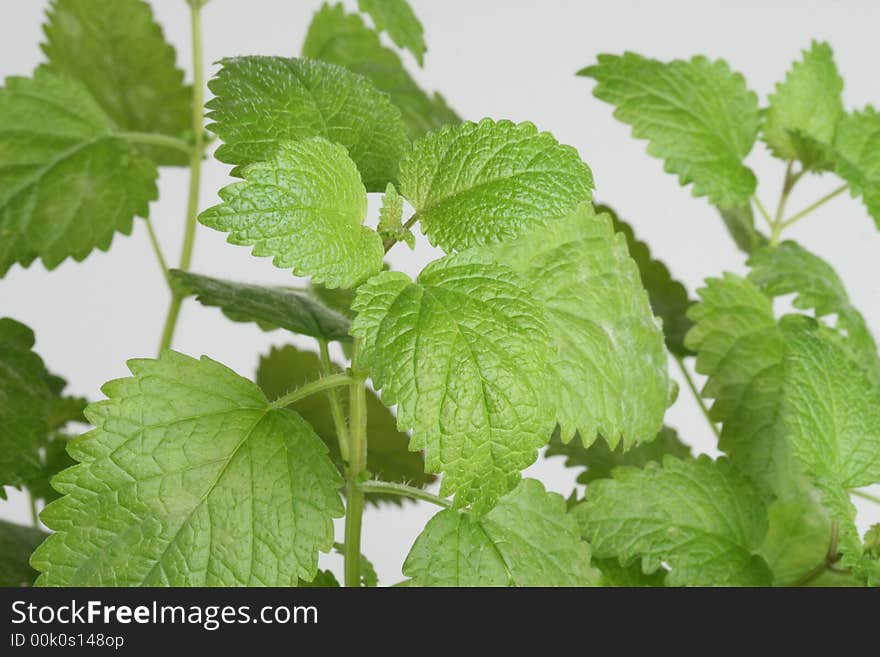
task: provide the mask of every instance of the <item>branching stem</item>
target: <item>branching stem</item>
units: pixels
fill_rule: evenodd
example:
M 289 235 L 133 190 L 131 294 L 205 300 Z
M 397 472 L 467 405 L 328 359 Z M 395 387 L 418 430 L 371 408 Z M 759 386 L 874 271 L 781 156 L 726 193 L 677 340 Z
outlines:
M 338 389 L 334 387 L 326 391 L 339 446 L 341 456 L 346 463 L 349 459 L 349 441 L 346 420 L 343 412 Z M 327 377 L 331 375 L 334 369 L 330 358 L 327 340 L 322 339 L 318 339 L 321 360 L 322 372 L 322 376 Z
M 782 222 L 782 228 L 785 228 L 795 223 L 812 212 L 848 189 L 848 185 L 842 185 L 792 216 L 786 220 Z
M 426 501 L 441 507 L 447 508 L 451 508 L 452 504 L 450 500 L 436 495 L 422 489 L 404 484 L 392 482 L 378 481 L 373 480 L 361 483 L 360 486 L 363 491 L 367 492 L 382 493 L 407 497 L 412 499 Z
M 350 385 L 353 381 L 352 377 L 342 373 L 337 373 L 310 382 L 286 394 L 271 403 L 272 408 L 282 408 L 311 395 L 337 387 Z
M 831 535 L 827 552 L 823 561 L 795 582 L 793 586 L 799 587 L 808 585 L 828 570 L 835 570 L 834 566 L 842 557 L 838 549 L 839 533 L 839 524 L 837 520 L 833 520 L 831 527 Z
M 352 355 L 352 379 L 349 390 L 350 396 L 349 455 L 346 488 L 347 503 L 345 521 L 345 531 L 344 578 L 346 587 L 360 587 L 361 535 L 364 498 L 364 493 L 359 481 L 366 469 L 367 444 L 366 425 L 366 373 L 359 368 L 358 357 L 360 346 L 360 339 L 355 339 Z
M 682 357 L 680 356 L 674 356 L 675 359 L 688 387 L 696 400 L 702 412 L 718 441 L 721 439 L 720 433 L 716 424 L 711 418 L 707 407 Z

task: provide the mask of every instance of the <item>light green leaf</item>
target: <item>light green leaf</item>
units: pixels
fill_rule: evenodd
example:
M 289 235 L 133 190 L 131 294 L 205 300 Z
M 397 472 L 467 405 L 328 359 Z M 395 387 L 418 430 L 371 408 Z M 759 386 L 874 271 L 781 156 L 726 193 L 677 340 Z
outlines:
M 793 451 L 823 495 L 823 502 L 833 519 L 840 523 L 840 547 L 845 565 L 870 584 L 880 584 L 880 564 L 864 558 L 860 539 L 854 523 L 856 511 L 849 498 L 849 490 L 880 482 L 880 389 L 871 385 L 861 367 L 837 341 L 829 338 L 815 322 L 806 317 L 790 316 L 782 319 L 780 326 L 786 340 L 785 381 L 780 416 Z
M 42 47 L 48 58 L 48 68 L 75 78 L 85 86 L 106 114 L 120 130 L 162 134 L 184 139 L 191 130 L 192 89 L 183 82 L 184 74 L 175 64 L 175 50 L 165 39 L 161 27 L 155 22 L 150 5 L 140 0 L 54 0 L 49 10 L 44 31 L 47 39 Z M 159 165 L 186 165 L 190 161 L 188 155 L 177 150 L 150 146 L 140 148 Z
M 433 133 L 415 144 L 412 151 L 401 164 L 400 191 L 415 208 L 423 232 L 432 243 L 448 252 L 501 241 L 517 237 L 571 211 L 580 203 L 591 199 L 593 184 L 591 171 L 572 147 L 559 144 L 548 132 L 539 133 L 534 124 L 484 119 L 477 124 L 469 122 Z
M 29 564 L 29 559 L 34 549 L 48 537 L 47 533 L 38 529 L 19 525 L 0 520 L 0 586 L 11 587 L 30 586 L 38 574 Z
M 861 195 L 869 214 L 873 217 L 878 228 L 880 228 L 880 113 L 872 107 L 866 107 L 863 111 L 844 114 L 838 123 L 833 148 L 828 152 L 834 163 L 834 170 L 848 183 L 852 196 Z
M 611 215 L 614 230 L 625 235 L 630 256 L 637 265 L 642 283 L 648 294 L 653 312 L 663 320 L 663 331 L 667 348 L 672 354 L 684 357 L 693 353 L 684 346 L 684 336 L 694 323 L 686 315 L 687 310 L 693 302 L 689 299 L 687 288 L 680 282 L 673 278 L 669 270 L 663 262 L 653 257 L 647 244 L 637 239 L 631 226 L 619 218 L 612 208 L 604 206 L 596 206 L 596 212 Z
M 373 382 L 387 405 L 398 404 L 398 427 L 413 430 L 410 449 L 426 449 L 426 471 L 444 472 L 441 495 L 455 494 L 456 508 L 472 505 L 477 513 L 485 512 L 520 480 L 520 471 L 535 461 L 538 448 L 546 443 L 554 427 L 555 408 L 548 394 L 551 345 L 542 309 L 508 267 L 481 261 L 475 254 L 459 255 L 436 260 L 422 272 L 415 283 L 400 272 L 383 272 L 358 289 L 352 334 L 363 339 L 359 363 L 372 369 Z
M 72 442 L 68 450 L 80 464 L 59 474 L 52 483 L 65 496 L 45 507 L 40 519 L 55 532 L 35 553 L 30 562 L 42 572 L 38 584 L 73 586 L 224 586 L 257 585 L 289 586 L 316 577 L 318 551 L 328 551 L 333 543 L 333 518 L 343 515 L 338 490 L 343 482 L 327 455 L 327 449 L 304 420 L 293 411 L 273 408 L 256 385 L 207 357 L 197 360 L 168 350 L 155 360 L 130 360 L 133 377 L 110 382 L 102 388 L 109 399 L 89 406 L 86 415 L 96 428 Z
M 410 146 L 400 110 L 366 78 L 333 64 L 312 60 L 251 56 L 222 59 L 222 69 L 208 84 L 215 97 L 206 104 L 212 124 L 207 127 L 225 142 L 216 152 L 217 160 L 239 166 L 270 160 L 281 142 L 321 137 L 344 146 L 357 166 L 368 191 L 381 191 L 389 181 L 396 181 L 399 162 Z
M 313 580 L 307 582 L 301 581 L 298 586 L 301 588 L 337 588 L 341 586 L 335 575 L 330 570 L 319 570 Z
M 523 586 L 594 586 L 599 584 L 599 573 L 590 566 L 590 546 L 580 539 L 574 519 L 567 515 L 564 498 L 558 494 L 546 492 L 540 482 L 526 478 L 485 516 L 477 517 L 467 512 L 447 509 L 434 516 L 416 540 L 403 566 L 403 575 L 412 578 L 412 586 Z
M 366 396 L 367 412 L 367 467 L 373 478 L 421 487 L 433 481 L 434 477 L 424 472 L 423 453 L 408 451 L 409 435 L 397 430 L 395 417 L 382 403 L 375 393 L 368 391 Z M 316 354 L 289 346 L 273 349 L 260 359 L 256 381 L 268 398 L 277 398 L 321 376 L 321 364 Z M 310 424 L 328 447 L 331 458 L 340 470 L 345 470 L 327 396 L 322 394 L 308 396 L 290 406 Z M 400 504 L 404 498 L 400 496 L 367 493 L 367 500 Z M 347 402 L 345 396 L 339 396 L 344 412 L 347 417 Z
M 383 240 L 389 240 L 393 242 L 404 241 L 411 249 L 415 247 L 415 237 L 410 230 L 402 225 L 403 199 L 398 193 L 393 184 L 389 183 L 383 196 L 381 209 L 379 214 L 378 231 Z
M 863 317 L 850 301 L 843 283 L 830 265 L 794 242 L 786 241 L 774 248 L 768 247 L 756 251 L 747 262 L 751 269 L 749 279 L 761 288 L 768 296 L 775 297 L 796 294 L 792 303 L 795 308 L 815 311 L 816 318 L 824 318 L 833 314 L 838 318 L 833 327 L 845 338 L 846 343 L 857 353 L 867 369 L 871 370 L 876 380 L 880 382 L 880 364 L 877 357 L 877 346 Z
M 350 321 L 340 313 L 326 306 L 313 296 L 303 292 L 280 287 L 269 287 L 231 282 L 178 270 L 171 270 L 170 275 L 175 288 L 188 296 L 195 295 L 200 303 L 207 306 L 220 307 L 225 315 L 234 321 L 255 322 L 265 330 L 283 328 L 295 333 L 331 341 L 350 341 L 349 331 Z
M 556 353 L 550 390 L 557 400 L 557 416 L 563 441 L 568 443 L 577 431 L 586 445 L 591 445 L 600 433 L 612 448 L 622 441 L 625 448 L 653 439 L 660 429 L 671 391 L 662 331 L 656 321 L 636 263 L 630 258 L 625 237 L 615 233 L 610 215 L 596 214 L 591 204 L 583 204 L 577 211 L 513 240 L 500 243 L 488 250 L 492 257 L 517 272 L 530 293 L 543 305 Z
M 795 63 L 787 74 L 784 82 L 777 84 L 774 93 L 769 96 L 769 105 L 764 116 L 763 139 L 776 157 L 786 160 L 799 160 L 807 169 L 824 169 L 827 161 L 823 152 L 813 146 L 814 142 L 821 144 L 832 144 L 837 122 L 843 111 L 842 95 L 843 81 L 836 68 L 831 47 L 826 43 L 813 41 L 809 50 L 803 51 L 803 58 Z
M 642 467 L 651 462 L 660 463 L 665 455 L 669 455 L 683 459 L 691 458 L 691 448 L 683 443 L 674 429 L 664 426 L 652 441 L 640 444 L 624 451 L 622 444 L 611 450 L 604 441 L 598 441 L 586 448 L 578 441 L 564 443 L 560 440 L 558 432 L 555 433 L 545 454 L 546 457 L 557 456 L 566 456 L 565 466 L 585 468 L 577 477 L 577 483 L 588 484 L 595 480 L 611 477 L 614 468 L 625 466 Z
M 731 70 L 724 60 L 713 61 L 701 56 L 685 61 L 661 62 L 628 52 L 623 55 L 600 55 L 597 64 L 581 70 L 578 74 L 596 79 L 595 97 L 614 105 L 616 118 L 632 127 L 633 137 L 649 140 L 648 153 L 664 160 L 666 171 L 677 175 L 682 186 L 692 183 L 694 196 L 707 196 L 710 202 L 723 208 L 748 204 L 756 186 L 755 174 L 742 163 L 754 144 L 760 123 L 757 96 L 747 88 L 744 78 Z
M 389 94 L 392 102 L 400 109 L 410 137 L 416 139 L 445 125 L 459 123 L 460 119 L 439 94 L 428 95 L 416 83 L 404 67 L 397 53 L 382 45 L 377 33 L 365 26 L 360 16 L 356 14 L 346 14 L 343 4 L 332 6 L 325 4 L 315 15 L 309 28 L 302 50 L 303 57 L 323 60 L 346 68 L 367 78 L 380 90 Z
M 83 84 L 39 69 L 32 78 L 7 78 L 5 87 L 0 88 L 0 277 L 16 262 L 27 268 L 37 257 L 51 270 L 69 257 L 81 261 L 95 248 L 107 250 L 116 232 L 131 233 L 134 215 L 147 216 L 149 202 L 157 197 L 155 165 L 128 143 L 116 136 L 117 128 L 113 121 L 98 105 Z
M 281 143 L 267 161 L 249 165 L 241 169 L 242 181 L 225 187 L 218 193 L 224 202 L 201 213 L 198 220 L 206 226 L 229 233 L 228 242 L 239 245 L 254 245 L 253 256 L 273 256 L 273 264 L 280 268 L 292 268 L 294 275 L 312 277 L 313 281 L 332 287 L 351 287 L 381 269 L 384 250 L 378 233 L 362 225 L 367 213 L 366 193 L 356 167 L 343 147 L 319 137 Z
M 414 13 L 407 0 L 358 0 L 358 5 L 360 10 L 370 15 L 378 32 L 386 31 L 398 47 L 409 50 L 413 54 L 420 66 L 423 65 L 424 55 L 426 50 L 422 24 Z
M 713 461 L 704 456 L 696 460 L 683 461 L 666 456 L 662 468 L 653 462 L 643 469 L 619 468 L 614 471 L 614 479 L 597 480 L 591 484 L 586 501 L 577 507 L 574 512 L 595 556 L 604 559 L 615 557 L 625 564 L 640 558 L 644 573 L 657 572 L 664 563 L 668 566 L 666 581 L 669 586 L 767 586 L 771 580 L 770 569 L 758 553 L 767 529 L 766 509 L 760 497 L 748 481 L 726 460 Z

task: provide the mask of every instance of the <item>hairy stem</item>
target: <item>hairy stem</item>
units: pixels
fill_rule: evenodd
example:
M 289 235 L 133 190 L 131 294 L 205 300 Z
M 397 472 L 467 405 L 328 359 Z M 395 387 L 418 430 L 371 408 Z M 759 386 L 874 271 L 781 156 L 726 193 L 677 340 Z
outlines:
M 808 585 L 828 570 L 833 570 L 834 565 L 840 560 L 842 555 L 838 552 L 839 530 L 839 524 L 837 520 L 833 520 L 831 527 L 831 536 L 829 542 L 829 546 L 823 561 L 796 581 L 793 586 L 799 587 Z
M 856 496 L 861 498 L 872 502 L 876 504 L 880 504 L 880 496 L 876 496 L 870 493 L 864 491 L 858 490 L 851 491 L 852 495 Z
M 412 228 L 418 220 L 418 214 L 416 211 L 403 225 L 404 230 L 408 230 Z M 399 240 L 393 238 L 389 238 L 383 242 L 384 250 L 386 254 Z
M 759 212 L 766 222 L 771 229 L 773 228 L 773 221 L 769 213 L 761 202 L 757 196 L 753 196 L 752 199 Z
M 347 587 L 360 587 L 361 532 L 364 501 L 364 492 L 360 485 L 359 479 L 366 468 L 367 439 L 366 432 L 366 391 L 365 387 L 366 373 L 360 370 L 357 363 L 360 341 L 355 339 L 352 357 L 352 380 L 350 390 L 349 458 L 348 462 L 346 496 L 347 500 L 345 523 L 344 580 Z
M 330 388 L 326 391 L 339 446 L 341 456 L 346 463 L 349 459 L 348 431 L 345 417 L 342 408 L 338 388 Z M 330 359 L 328 345 L 327 341 L 323 339 L 318 339 L 321 360 L 322 376 L 327 377 L 333 373 L 333 365 Z
M 197 221 L 201 172 L 201 165 L 205 150 L 203 121 L 204 83 L 200 9 L 203 2 L 191 1 L 190 6 L 193 58 L 192 130 L 194 137 L 194 144 L 190 153 L 190 176 L 184 237 L 178 269 L 186 271 L 190 268 L 194 246 Z M 172 343 L 183 299 L 181 293 L 171 290 L 172 296 L 165 322 L 160 343 L 160 352 L 170 347 Z
M 161 268 L 164 278 L 170 287 L 170 280 L 167 262 L 164 256 L 153 225 L 152 220 L 148 217 L 145 221 L 151 245 L 157 260 Z
M 284 395 L 271 403 L 272 408 L 282 408 L 311 395 L 328 390 L 332 388 L 351 385 L 353 381 L 352 377 L 342 373 L 339 373 L 328 376 L 326 376 L 306 384 Z
M 447 499 L 431 493 L 422 489 L 399 483 L 372 480 L 360 484 L 360 488 L 366 492 L 382 493 L 407 497 L 412 499 L 426 501 L 441 507 L 447 508 L 451 508 L 452 502 Z
M 690 391 L 697 402 L 702 412 L 718 441 L 721 439 L 720 433 L 716 424 L 711 418 L 707 407 L 682 357 L 676 356 L 674 357 Z
M 785 228 L 793 224 L 842 193 L 848 189 L 848 185 L 842 185 L 802 210 L 798 212 L 786 220 L 782 222 L 782 228 Z

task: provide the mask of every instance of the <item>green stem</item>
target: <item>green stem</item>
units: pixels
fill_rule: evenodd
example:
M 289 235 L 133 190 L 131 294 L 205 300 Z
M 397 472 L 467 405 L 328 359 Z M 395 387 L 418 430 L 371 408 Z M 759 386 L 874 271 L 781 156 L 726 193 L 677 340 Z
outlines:
M 115 137 L 134 143 L 148 145 L 152 145 L 166 147 L 181 151 L 191 156 L 193 151 L 193 146 L 182 139 L 175 137 L 158 133 L 150 133 L 121 131 L 114 133 Z
M 842 185 L 824 196 L 815 202 L 792 216 L 788 219 L 782 222 L 782 227 L 785 228 L 793 224 L 799 220 L 842 193 L 848 189 L 848 185 Z
M 330 406 L 331 414 L 334 424 L 340 451 L 343 460 L 347 462 L 349 458 L 348 431 L 344 414 L 342 410 L 341 402 L 337 388 L 329 388 L 327 392 L 328 401 Z M 318 339 L 322 369 L 322 376 L 326 377 L 331 375 L 334 369 L 329 354 L 328 344 L 326 340 L 322 339 Z
M 803 174 L 803 170 L 797 173 L 793 173 L 793 167 L 794 161 L 789 161 L 787 166 L 782 190 L 774 219 L 771 226 L 771 230 L 770 245 L 774 247 L 778 245 L 782 231 L 784 227 L 784 214 L 786 205 L 791 192 L 797 182 Z
M 808 585 L 828 570 L 833 570 L 834 565 L 840 560 L 842 555 L 838 552 L 839 530 L 839 524 L 837 520 L 833 520 L 831 527 L 831 536 L 829 542 L 829 546 L 823 561 L 796 581 L 792 586 L 799 587 Z
M 169 269 L 163 254 L 151 219 L 147 218 L 145 221 L 152 248 L 162 271 L 163 276 L 170 287 Z
M 418 220 L 418 212 L 415 212 L 403 225 L 403 229 L 408 230 L 412 228 Z M 384 250 L 386 254 L 395 244 L 399 242 L 399 240 L 395 238 L 389 238 L 383 242 Z
M 284 395 L 271 403 L 272 408 L 283 408 L 299 400 L 314 394 L 336 387 L 351 385 L 353 381 L 352 377 L 342 373 L 338 373 L 329 376 L 323 377 L 302 386 Z
M 771 229 L 773 228 L 773 221 L 768 212 L 757 196 L 753 196 L 752 199 L 760 213 Z
M 850 491 L 853 495 L 872 502 L 876 504 L 880 504 L 880 496 L 876 496 L 870 493 L 864 491 L 858 490 Z
M 37 501 L 31 493 L 29 496 L 29 502 L 30 508 L 33 527 L 38 528 L 40 524 L 39 517 L 39 513 L 37 507 Z
M 711 418 L 707 407 L 693 379 L 684 362 L 683 356 L 674 356 L 675 359 L 688 387 L 693 395 L 712 430 L 717 440 L 721 439 L 720 433 L 715 423 Z
M 413 499 L 426 501 L 441 507 L 448 508 L 452 507 L 452 502 L 445 498 L 433 494 L 422 489 L 417 488 L 400 483 L 372 480 L 360 484 L 360 488 L 366 492 L 382 493 L 407 497 Z
M 194 144 L 190 152 L 190 174 L 185 231 L 178 269 L 186 271 L 190 268 L 194 246 L 197 222 L 201 173 L 201 165 L 205 150 L 203 121 L 204 83 L 200 8 L 203 2 L 191 1 L 190 5 L 193 57 L 192 131 L 194 136 Z M 160 345 L 160 352 L 170 347 L 172 343 L 183 299 L 181 294 L 172 290 L 172 296 L 162 334 Z
M 346 492 L 347 504 L 345 520 L 345 586 L 350 587 L 358 587 L 360 583 L 361 534 L 364 499 L 364 493 L 358 481 L 366 469 L 367 438 L 366 433 L 366 391 L 365 386 L 366 374 L 358 369 L 357 361 L 360 341 L 355 339 L 352 357 L 352 382 L 350 388 L 350 398 L 349 455 Z

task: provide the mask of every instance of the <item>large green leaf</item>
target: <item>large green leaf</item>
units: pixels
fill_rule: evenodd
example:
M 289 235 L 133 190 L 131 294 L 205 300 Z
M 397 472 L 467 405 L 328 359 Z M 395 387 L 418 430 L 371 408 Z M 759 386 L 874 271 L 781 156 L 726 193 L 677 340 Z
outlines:
M 38 584 L 70 586 L 186 586 L 291 585 L 316 577 L 318 551 L 328 551 L 333 543 L 333 518 L 343 514 L 338 489 L 343 484 L 319 437 L 296 412 L 271 406 L 258 386 L 205 356 L 200 361 L 168 350 L 157 359 L 129 361 L 133 377 L 109 382 L 103 389 L 110 399 L 91 405 L 85 413 L 96 428 L 72 442 L 68 451 L 80 463 L 58 475 L 52 483 L 64 496 L 47 506 L 40 517 L 54 532 L 32 557 L 32 565 L 42 572 Z
M 9 587 L 30 586 L 38 574 L 29 564 L 29 559 L 34 549 L 48 537 L 47 533 L 38 529 L 19 525 L 0 520 L 0 586 Z
M 198 219 L 206 226 L 229 233 L 228 241 L 233 244 L 254 246 L 253 256 L 273 256 L 273 264 L 280 268 L 292 268 L 294 275 L 312 277 L 312 281 L 332 287 L 352 287 L 381 269 L 384 252 L 381 239 L 375 231 L 362 225 L 368 211 L 366 193 L 356 167 L 343 147 L 321 138 L 310 138 L 295 142 L 281 142 L 266 161 L 248 165 L 239 171 L 244 180 L 225 187 L 219 193 L 223 203 L 203 211 Z
M 314 16 L 303 45 L 302 56 L 318 59 L 342 66 L 369 79 L 378 89 L 389 94 L 392 102 L 400 109 L 410 137 L 415 140 L 428 132 L 449 124 L 459 123 L 460 119 L 439 94 L 429 95 L 419 87 L 404 67 L 398 54 L 393 50 L 383 46 L 377 33 L 365 26 L 360 16 L 346 13 L 343 5 L 339 4 L 332 6 L 325 4 Z
M 590 546 L 580 539 L 574 519 L 567 515 L 565 501 L 560 495 L 546 492 L 539 481 L 526 478 L 485 516 L 477 517 L 467 512 L 450 509 L 442 511 L 433 517 L 416 540 L 403 566 L 403 575 L 412 578 L 411 586 L 594 586 L 599 584 L 599 573 L 590 566 Z
M 97 103 L 83 84 L 73 79 L 40 69 L 30 78 L 8 78 L 0 93 L 0 277 L 15 263 L 28 266 L 39 257 L 47 268 L 52 269 L 69 257 L 82 261 L 95 247 L 106 251 L 116 232 L 131 233 L 134 215 L 147 216 L 149 202 L 157 197 L 155 165 L 118 134 L 118 127 Z
M 344 146 L 357 166 L 368 191 L 383 191 L 387 182 L 396 180 L 399 162 L 409 147 L 409 141 L 400 111 L 367 79 L 340 66 L 320 61 L 274 57 L 247 56 L 222 60 L 222 69 L 208 84 L 215 97 L 205 105 L 211 110 L 207 116 L 214 122 L 207 127 L 225 142 L 216 152 L 216 157 L 223 162 L 240 166 L 270 160 L 281 142 L 321 137 Z
M 549 220 L 565 215 L 581 203 L 591 199 L 593 184 L 591 171 L 572 147 L 559 144 L 549 133 L 539 132 L 533 124 L 484 119 L 478 123 L 465 123 L 433 133 L 416 143 L 412 151 L 401 164 L 400 191 L 415 208 L 423 232 L 431 242 L 448 252 L 518 237 L 530 229 L 547 224 Z
M 358 0 L 358 5 L 361 11 L 369 14 L 373 21 L 378 32 L 385 31 L 398 47 L 409 50 L 422 66 L 426 46 L 424 41 L 423 28 L 419 20 L 414 13 L 407 0 Z
M 880 112 L 870 106 L 862 110 L 843 115 L 838 123 L 833 148 L 828 151 L 834 165 L 834 170 L 848 183 L 852 196 L 861 195 L 869 214 L 873 217 L 878 228 L 880 228 Z
M 175 50 L 165 39 L 161 28 L 155 21 L 149 4 L 140 0 L 54 0 L 48 12 L 44 31 L 47 39 L 42 47 L 49 60 L 48 68 L 77 79 L 87 87 L 93 97 L 120 130 L 148 133 L 157 133 L 184 139 L 191 130 L 191 88 L 183 83 L 184 73 L 175 66 Z M 141 148 L 159 165 L 186 165 L 190 161 L 188 155 L 178 150 L 150 146 Z
M 662 331 L 656 321 L 636 263 L 630 258 L 625 237 L 615 233 L 610 215 L 596 214 L 591 204 L 584 204 L 576 211 L 520 237 L 491 247 L 490 255 L 519 274 L 526 288 L 543 306 L 556 352 L 551 388 L 556 404 L 562 440 L 568 443 L 577 431 L 586 446 L 592 443 L 600 433 L 613 448 L 621 441 L 625 448 L 653 439 L 660 429 L 671 391 Z
M 434 477 L 424 472 L 423 453 L 408 451 L 409 436 L 397 429 L 395 416 L 382 403 L 376 394 L 368 391 L 366 397 L 367 421 L 367 468 L 375 479 L 404 483 L 420 487 L 433 481 Z M 291 345 L 274 349 L 260 359 L 256 382 L 270 399 L 277 398 L 321 376 L 322 370 L 319 358 L 314 353 L 300 350 Z M 310 395 L 298 401 L 291 407 L 310 424 L 328 447 L 331 458 L 342 471 L 344 467 L 329 403 L 326 395 Z M 399 503 L 405 498 L 398 496 L 367 493 L 367 500 Z M 340 403 L 347 418 L 347 399 L 340 394 Z
M 748 204 L 757 184 L 754 173 L 742 163 L 756 140 L 760 121 L 757 96 L 747 88 L 743 76 L 731 71 L 727 63 L 721 60 L 712 61 L 700 55 L 691 59 L 662 62 L 627 51 L 624 55 L 599 55 L 597 64 L 581 70 L 579 74 L 597 80 L 594 96 L 615 106 L 615 117 L 632 127 L 633 137 L 649 140 L 648 153 L 664 160 L 666 171 L 677 175 L 682 186 L 692 183 L 694 196 L 707 196 L 712 203 L 724 208 Z
M 279 287 L 268 287 L 231 282 L 178 270 L 171 270 L 170 274 L 175 287 L 187 295 L 195 295 L 202 305 L 220 307 L 224 314 L 234 321 L 255 322 L 265 330 L 283 328 L 295 333 L 331 341 L 350 341 L 349 331 L 350 323 L 347 317 L 323 304 L 312 295 L 300 291 Z
M 696 460 L 683 461 L 667 456 L 661 466 L 652 462 L 642 469 L 626 467 L 615 469 L 613 479 L 598 480 L 591 484 L 586 501 L 577 507 L 574 512 L 597 558 L 617 558 L 624 564 L 640 559 L 644 573 L 659 571 L 664 563 L 668 568 L 666 582 L 671 586 L 765 586 L 771 582 L 771 574 L 766 563 L 758 554 L 767 529 L 767 511 L 760 497 L 745 478 L 726 460 L 713 461 L 704 456 Z
M 488 511 L 497 499 L 516 486 L 521 470 L 536 460 L 538 448 L 547 442 L 554 426 L 555 408 L 549 393 L 551 343 L 541 307 L 509 268 L 480 260 L 475 254 L 462 254 L 435 261 L 420 274 L 416 283 L 400 272 L 384 272 L 360 287 L 353 309 L 358 313 L 351 332 L 362 339 L 363 348 L 358 356 L 360 365 L 371 368 L 373 381 L 386 405 L 398 404 L 398 427 L 413 430 L 411 449 L 426 449 L 426 470 L 444 473 L 440 494 L 455 494 L 456 508 L 472 504 L 477 512 Z

